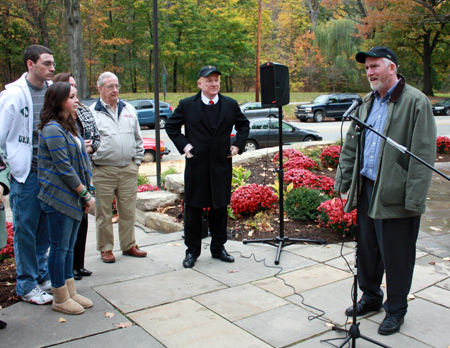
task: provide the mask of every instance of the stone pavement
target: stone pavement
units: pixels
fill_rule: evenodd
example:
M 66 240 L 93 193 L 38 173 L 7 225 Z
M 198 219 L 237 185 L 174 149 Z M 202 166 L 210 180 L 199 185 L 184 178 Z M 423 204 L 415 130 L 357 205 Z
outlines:
M 50 305 L 38 306 L 20 302 L 0 311 L 0 319 L 8 323 L 7 329 L 0 330 L 0 340 L 2 347 L 130 347 L 216 347 L 331 347 L 322 340 L 338 338 L 330 343 L 338 347 L 344 335 L 331 330 L 328 321 L 344 325 L 347 319 L 343 312 L 351 303 L 352 273 L 346 263 L 352 264 L 354 242 L 343 245 L 291 245 L 283 248 L 279 265 L 275 266 L 276 247 L 264 244 L 244 244 L 240 242 L 227 242 L 227 249 L 236 259 L 235 263 L 227 264 L 211 258 L 208 249 L 209 238 L 204 240 L 204 250 L 193 269 L 184 269 L 181 264 L 185 250 L 181 233 L 164 234 L 136 225 L 136 235 L 139 246 L 148 252 L 148 257 L 141 259 L 124 256 L 116 249 L 116 264 L 103 264 L 95 247 L 95 223 L 91 216 L 86 255 L 86 267 L 95 273 L 76 282 L 79 292 L 93 300 L 95 306 L 79 316 L 70 316 L 52 311 Z M 450 183 L 434 174 L 427 212 L 423 217 L 417 249 L 417 259 L 408 314 L 400 333 L 385 337 L 377 333 L 378 326 L 384 317 L 383 311 L 360 319 L 360 330 L 362 334 L 391 347 L 426 347 L 445 348 L 450 346 L 450 262 L 444 259 L 450 257 Z M 356 342 L 357 347 L 376 347 L 371 343 L 359 338 Z M 439 164 L 438 168 L 449 175 L 450 164 Z

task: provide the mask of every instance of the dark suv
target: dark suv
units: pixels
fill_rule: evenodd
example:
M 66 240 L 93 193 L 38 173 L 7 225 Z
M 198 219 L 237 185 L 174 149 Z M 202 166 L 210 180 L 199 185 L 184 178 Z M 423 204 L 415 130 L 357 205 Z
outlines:
M 295 111 L 295 115 L 300 121 L 305 122 L 309 119 L 313 119 L 316 122 L 322 122 L 325 117 L 331 117 L 340 120 L 345 112 L 352 104 L 355 99 L 361 100 L 360 96 L 352 93 L 342 94 L 333 94 L 321 95 L 315 98 L 313 102 L 309 104 L 305 104 L 297 106 Z

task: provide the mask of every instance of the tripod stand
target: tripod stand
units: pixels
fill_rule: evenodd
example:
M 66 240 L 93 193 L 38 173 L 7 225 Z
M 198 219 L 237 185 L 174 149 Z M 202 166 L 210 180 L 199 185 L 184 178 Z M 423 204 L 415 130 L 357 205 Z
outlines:
M 280 258 L 282 249 L 284 246 L 296 243 L 313 243 L 324 244 L 325 242 L 324 240 L 320 240 L 302 239 L 286 237 L 284 235 L 284 213 L 283 180 L 283 163 L 282 159 L 283 155 L 282 148 L 283 150 L 282 117 L 282 108 L 283 107 L 279 106 L 278 121 L 279 119 L 279 169 L 277 170 L 279 183 L 279 219 L 280 223 L 279 227 L 280 233 L 278 237 L 272 238 L 263 239 L 247 240 L 243 240 L 243 244 L 256 243 L 264 243 L 276 246 L 278 247 L 276 256 L 275 260 L 275 264 L 278 265 Z

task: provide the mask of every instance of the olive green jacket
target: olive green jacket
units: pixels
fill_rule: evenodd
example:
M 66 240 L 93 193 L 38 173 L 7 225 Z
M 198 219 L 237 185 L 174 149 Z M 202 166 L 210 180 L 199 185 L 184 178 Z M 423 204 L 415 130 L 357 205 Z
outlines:
M 3 186 L 3 195 L 5 196 L 9 194 L 10 177 L 9 172 L 9 166 L 6 161 L 6 157 L 2 149 L 0 149 L 0 185 Z M 4 208 L 0 210 L 0 250 L 6 245 L 7 239 L 6 225 L 5 214 Z
M 425 210 L 425 204 L 428 191 L 431 181 L 432 171 L 420 162 L 395 148 L 383 140 L 380 150 L 378 174 L 374 184 L 374 189 L 368 212 L 371 218 L 380 219 L 402 218 L 421 215 Z M 397 143 L 405 147 L 412 153 L 429 164 L 434 165 L 436 154 L 436 126 L 430 101 L 423 93 L 406 83 L 403 77 L 399 75 L 400 80 L 388 102 L 388 116 L 382 133 Z M 339 192 L 349 192 L 345 211 L 349 212 L 356 208 L 357 202 L 357 178 L 358 174 L 356 158 L 358 147 L 355 128 L 356 122 L 352 121 L 341 152 L 334 189 Z M 364 97 L 363 102 L 357 111 L 356 116 L 365 122 L 372 107 L 374 97 L 373 92 Z M 364 131 L 361 138 L 364 145 Z

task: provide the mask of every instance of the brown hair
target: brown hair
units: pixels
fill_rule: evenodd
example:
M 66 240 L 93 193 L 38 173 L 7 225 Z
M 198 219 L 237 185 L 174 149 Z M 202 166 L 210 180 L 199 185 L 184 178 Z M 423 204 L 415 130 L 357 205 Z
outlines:
M 70 77 L 72 77 L 74 76 L 70 73 L 57 73 L 52 79 L 53 82 L 69 82 Z
M 38 127 L 39 130 L 42 130 L 46 124 L 53 120 L 57 121 L 66 131 L 70 131 L 72 135 L 77 136 L 78 134 L 75 122 L 72 117 L 64 117 L 62 113 L 62 104 L 68 99 L 70 95 L 71 85 L 69 82 L 56 82 L 47 89 L 44 100 L 44 104 L 40 115 L 41 121 Z

